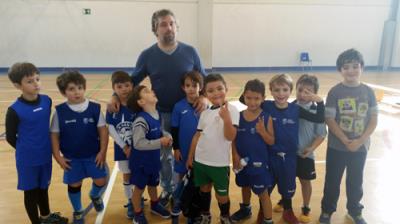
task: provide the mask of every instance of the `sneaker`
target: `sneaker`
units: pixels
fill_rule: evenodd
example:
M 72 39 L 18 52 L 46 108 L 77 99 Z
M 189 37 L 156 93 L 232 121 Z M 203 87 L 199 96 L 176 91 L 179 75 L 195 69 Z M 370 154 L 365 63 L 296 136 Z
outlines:
M 220 223 L 223 224 L 232 224 L 233 223 L 230 217 L 231 216 L 220 216 Z
M 289 210 L 284 210 L 282 216 L 283 220 L 287 222 L 289 224 L 299 224 L 299 222 L 297 218 L 294 214 L 292 209 L 287 209 Z
M 97 212 L 101 212 L 104 208 L 104 206 L 103 201 L 101 197 L 95 197 L 97 198 L 90 196 L 90 198 L 92 201 L 94 207 Z
M 319 218 L 319 223 L 322 224 L 330 224 L 331 214 L 323 212 L 322 212 Z
M 240 209 L 234 213 L 231 217 L 231 219 L 233 222 L 237 222 L 242 220 L 250 218 L 252 214 L 251 207 L 251 205 L 246 205 L 242 203 L 240 203 Z
M 68 218 L 64 217 L 61 216 L 61 213 L 57 212 L 53 213 L 49 213 L 51 214 L 49 216 L 45 218 L 41 218 L 41 224 L 51 224 L 55 223 L 60 224 L 68 224 Z
M 148 223 L 146 217 L 145 217 L 143 212 L 142 211 L 139 215 L 135 215 L 132 222 L 134 224 L 146 224 Z
M 211 222 L 211 214 L 209 213 L 204 213 L 206 214 L 201 214 L 201 215 L 195 218 L 194 217 L 193 223 L 196 224 L 210 224 Z
M 308 207 L 302 207 L 302 213 L 299 218 L 299 221 L 303 223 L 309 223 L 311 220 L 310 212 L 310 208 Z
M 129 219 L 133 219 L 134 217 L 134 212 L 133 205 L 131 201 L 129 201 L 125 206 L 124 204 L 125 209 L 126 207 L 127 209 L 126 217 Z
M 165 208 L 167 207 L 172 197 L 172 193 L 164 191 L 160 194 L 159 201 L 159 203 Z
M 151 209 L 151 211 L 152 213 L 157 215 L 161 217 L 166 219 L 170 217 L 170 212 L 161 205 L 159 201 L 157 204 L 153 206 L 152 204 Z
M 174 216 L 179 216 L 181 213 L 180 203 L 179 200 L 174 200 L 174 204 L 171 211 L 171 215 Z
M 363 218 L 361 214 L 359 215 L 353 215 L 349 213 L 347 214 L 348 218 L 352 220 L 354 224 L 367 224 L 367 223 L 364 218 Z
M 73 212 L 73 224 L 84 224 L 84 213 L 83 211 L 79 211 L 77 212 Z
M 273 211 L 279 213 L 283 212 L 284 210 L 283 206 L 283 202 L 282 199 L 273 207 Z

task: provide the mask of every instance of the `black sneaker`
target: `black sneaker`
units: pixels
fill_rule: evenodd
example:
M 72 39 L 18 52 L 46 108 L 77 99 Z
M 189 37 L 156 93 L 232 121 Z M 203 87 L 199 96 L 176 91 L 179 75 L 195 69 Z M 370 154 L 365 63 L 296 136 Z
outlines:
M 172 193 L 164 191 L 160 194 L 159 201 L 160 205 L 164 207 L 165 208 L 167 207 L 170 202 L 172 197 Z
M 51 213 L 48 217 L 44 218 L 41 218 L 41 224 L 68 224 L 68 218 L 64 217 L 61 216 L 61 213 L 57 212 L 53 213 Z
M 240 203 L 240 207 L 239 210 L 234 213 L 231 217 L 231 218 L 233 222 L 237 222 L 242 220 L 250 218 L 252 214 L 251 207 L 251 205 L 247 205 L 242 203 Z

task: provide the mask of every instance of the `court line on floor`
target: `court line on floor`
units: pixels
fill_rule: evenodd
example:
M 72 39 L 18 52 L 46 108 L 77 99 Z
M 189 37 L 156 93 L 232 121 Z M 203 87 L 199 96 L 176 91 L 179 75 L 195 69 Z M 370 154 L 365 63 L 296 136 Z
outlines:
M 95 224 L 102 224 L 107 207 L 108 203 L 110 199 L 111 194 L 118 172 L 118 168 L 117 163 L 115 163 L 113 169 L 112 173 L 109 180 L 106 190 L 103 197 L 104 208 L 102 212 L 98 213 L 96 219 Z

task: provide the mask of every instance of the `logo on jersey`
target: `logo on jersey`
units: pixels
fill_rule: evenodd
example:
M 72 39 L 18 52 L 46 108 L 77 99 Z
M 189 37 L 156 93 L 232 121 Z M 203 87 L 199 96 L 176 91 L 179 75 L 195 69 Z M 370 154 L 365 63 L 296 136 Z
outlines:
M 283 125 L 290 124 L 295 124 L 295 121 L 291 120 L 293 119 L 283 118 L 282 121 Z
M 120 137 L 126 144 L 131 145 L 132 145 L 132 122 L 130 121 L 125 121 L 124 114 L 122 114 L 122 117 L 121 122 L 116 125 L 116 130 Z
M 33 112 L 35 112 L 43 110 L 43 109 L 44 108 L 40 107 L 33 110 Z
M 84 124 L 93 123 L 94 123 L 94 119 L 92 118 L 83 118 L 83 120 Z
M 180 113 L 183 114 L 184 114 L 188 112 L 188 110 L 185 110 Z
M 256 132 L 256 128 L 252 127 L 250 130 L 251 135 L 252 134 L 255 134 Z
M 65 124 L 72 123 L 76 123 L 76 119 L 72 119 L 74 120 L 65 120 Z

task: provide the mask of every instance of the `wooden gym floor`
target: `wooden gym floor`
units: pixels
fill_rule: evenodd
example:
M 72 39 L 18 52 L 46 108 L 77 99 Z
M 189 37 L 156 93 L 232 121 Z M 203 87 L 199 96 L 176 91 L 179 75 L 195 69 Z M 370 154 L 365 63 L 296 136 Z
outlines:
M 381 99 L 380 107 L 379 124 L 372 137 L 372 144 L 369 152 L 365 169 L 363 203 L 365 207 L 364 216 L 369 223 L 390 224 L 397 223 L 397 203 L 400 198 L 398 191 L 400 184 L 398 176 L 400 152 L 400 129 L 400 107 L 395 105 L 400 102 L 400 73 L 391 72 L 379 73 L 366 72 L 361 79 L 365 82 L 374 85 L 377 97 Z M 1 180 L 0 197 L 0 223 L 29 223 L 23 204 L 23 193 L 16 190 L 17 178 L 15 164 L 14 151 L 4 139 L 4 123 L 6 108 L 21 94 L 10 83 L 6 75 L 0 73 L 0 176 Z M 111 179 L 108 191 L 105 196 L 106 208 L 104 213 L 97 215 L 93 210 L 86 216 L 86 223 L 124 224 L 132 221 L 125 219 L 125 210 L 123 206 L 126 202 L 123 192 L 121 174 L 116 172 L 113 159 L 112 139 L 110 138 L 107 160 L 112 177 L 116 175 L 116 179 Z M 67 188 L 62 182 L 62 170 L 54 160 L 52 182 L 50 186 L 50 202 L 52 211 L 60 211 L 71 219 L 72 209 L 67 196 Z M 311 203 L 312 223 L 316 223 L 320 212 L 320 201 L 322 197 L 325 169 L 326 140 L 317 150 L 316 166 L 317 178 L 313 183 L 313 192 Z M 112 92 L 109 74 L 85 74 L 87 81 L 87 87 L 86 94 L 88 98 L 101 102 L 104 113 L 105 104 L 109 99 Z M 224 75 L 227 82 L 229 100 L 236 100 L 242 92 L 245 82 L 250 79 L 258 78 L 267 84 L 273 74 L 260 73 L 254 74 L 233 73 Z M 54 106 L 64 101 L 55 84 L 56 74 L 43 74 L 41 78 L 42 82 L 42 93 L 52 96 Z M 346 203 L 344 177 L 342 183 L 341 192 L 337 211 L 332 218 L 332 224 L 347 224 L 352 222 L 346 216 Z M 328 73 L 315 73 L 320 81 L 320 95 L 325 97 L 329 89 L 341 80 L 340 75 L 334 72 Z M 237 210 L 241 201 L 240 189 L 235 185 L 233 172 L 231 175 L 230 189 L 231 207 L 231 214 Z M 296 215 L 300 214 L 302 203 L 300 186 L 298 182 L 297 191 L 293 201 L 294 210 Z M 148 200 L 145 204 L 145 213 L 150 223 L 171 223 L 149 213 L 149 204 Z M 258 209 L 257 196 L 252 196 L 253 214 L 252 218 L 242 223 L 254 223 Z M 85 205 L 89 203 L 88 195 L 91 180 L 85 180 L 82 199 Z M 219 211 L 215 198 L 212 198 L 212 207 L 213 223 L 218 223 Z M 274 223 L 282 223 L 281 214 L 273 213 Z M 274 205 L 280 197 L 275 191 L 271 197 Z M 290 74 L 296 81 L 300 74 Z M 270 98 L 269 90 L 266 98 Z M 184 223 L 183 218 L 180 223 Z

